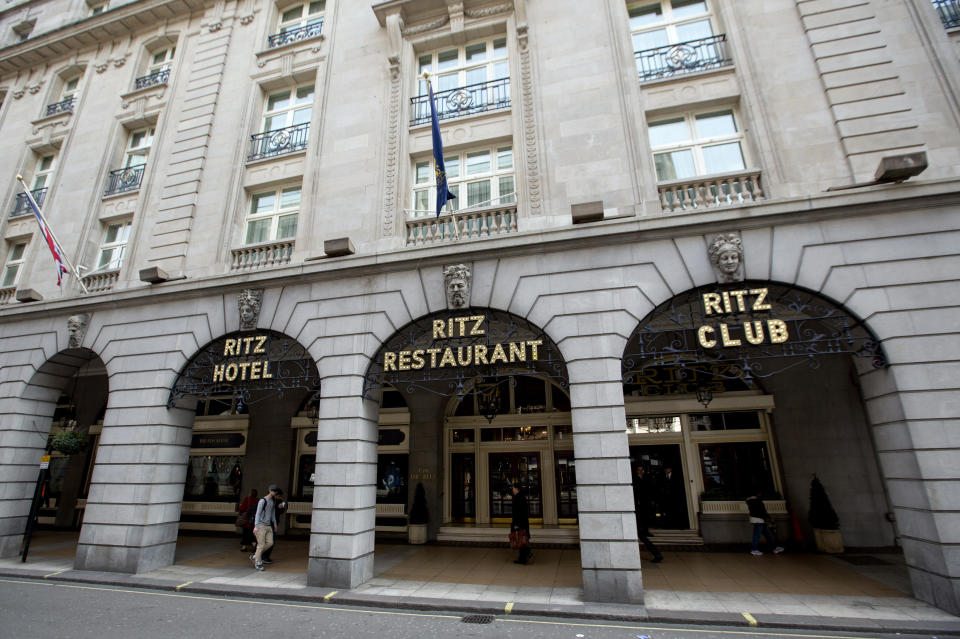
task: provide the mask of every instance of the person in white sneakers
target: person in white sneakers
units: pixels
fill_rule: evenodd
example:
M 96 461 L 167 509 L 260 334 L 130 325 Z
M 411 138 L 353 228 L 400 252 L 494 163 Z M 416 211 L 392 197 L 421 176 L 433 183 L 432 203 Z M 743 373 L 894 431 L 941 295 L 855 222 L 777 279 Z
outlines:
M 256 552 L 250 558 L 254 562 L 256 570 L 261 571 L 265 569 L 262 560 L 262 554 L 274 544 L 274 536 L 277 531 L 277 523 L 274 499 L 279 489 L 276 485 L 271 484 L 266 495 L 258 501 L 254 522 L 254 531 L 257 541 Z
M 755 495 L 749 497 L 745 500 L 749 510 L 749 519 L 753 526 L 752 545 L 751 554 L 755 556 L 760 556 L 764 554 L 759 549 L 759 543 L 761 534 L 763 534 L 772 549 L 773 554 L 778 554 L 783 552 L 783 547 L 778 545 L 772 529 L 772 519 L 766 510 L 762 498 L 762 492 L 758 491 Z

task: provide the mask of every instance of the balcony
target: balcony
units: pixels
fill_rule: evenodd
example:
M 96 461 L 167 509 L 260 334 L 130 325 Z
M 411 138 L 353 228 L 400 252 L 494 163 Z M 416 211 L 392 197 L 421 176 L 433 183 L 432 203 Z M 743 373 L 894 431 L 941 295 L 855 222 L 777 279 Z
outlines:
M 938 13 L 945 28 L 951 29 L 960 27 L 960 0 L 933 0 L 934 7 Z
M 473 239 L 504 235 L 517 232 L 517 204 L 514 202 L 491 207 L 446 213 L 437 218 L 433 215 L 410 218 L 406 221 L 407 235 L 406 246 L 420 246 L 452 242 L 459 239 Z
M 82 281 L 88 292 L 93 293 L 101 292 L 111 290 L 119 278 L 119 268 L 110 270 L 91 273 L 82 277 Z
M 76 96 L 73 96 L 60 102 L 48 105 L 47 104 L 45 116 L 48 117 L 62 113 L 73 112 L 76 100 Z
M 635 57 L 640 81 L 645 82 L 708 69 L 712 69 L 730 65 L 731 61 L 727 56 L 725 49 L 725 33 L 706 38 L 635 52 Z
M 295 244 L 294 240 L 285 240 L 244 247 L 232 250 L 231 271 L 245 271 L 259 269 L 289 263 Z
M 317 22 L 295 29 L 289 30 L 269 36 L 268 41 L 268 48 L 274 48 L 295 42 L 312 38 L 320 35 L 322 31 L 323 21 L 322 19 Z
M 509 77 L 433 93 L 438 120 L 454 118 L 484 112 L 509 108 L 511 103 Z M 421 95 L 411 99 L 412 112 L 410 125 L 413 126 L 430 122 L 429 95 Z
M 251 150 L 248 158 L 248 162 L 277 156 L 304 150 L 306 149 L 309 136 L 309 122 L 280 129 L 257 134 L 251 136 Z
M 766 199 L 761 183 L 761 171 L 750 171 L 697 177 L 660 183 L 658 186 L 660 201 L 664 211 L 670 212 L 700 210 L 708 208 L 730 206 Z
M 138 190 L 140 188 L 145 169 L 146 164 L 141 164 L 120 169 L 114 170 L 110 172 L 108 185 L 103 196 L 109 196 Z
M 21 215 L 27 215 L 31 211 L 29 203 L 25 192 L 17 193 L 15 206 L 10 217 L 15 217 Z M 32 196 L 39 208 L 42 208 L 43 204 L 48 187 L 43 188 L 31 191 Z
M 148 75 L 136 78 L 135 83 L 135 89 L 138 90 L 154 86 L 163 85 L 167 84 L 170 76 L 170 69 L 168 68 L 153 72 Z
M 0 288 L 0 305 L 4 305 L 14 302 L 16 287 L 14 286 L 4 288 Z

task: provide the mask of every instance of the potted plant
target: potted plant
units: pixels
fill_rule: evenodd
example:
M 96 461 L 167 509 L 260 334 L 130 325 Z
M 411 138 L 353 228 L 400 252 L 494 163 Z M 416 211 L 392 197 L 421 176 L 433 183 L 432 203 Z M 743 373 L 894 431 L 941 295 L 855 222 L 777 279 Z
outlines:
M 810 487 L 810 498 L 809 521 L 814 530 L 816 546 L 821 552 L 832 553 L 842 553 L 844 549 L 840 528 L 838 515 L 832 506 L 826 491 L 819 479 L 814 475 Z
M 427 540 L 427 524 L 429 520 L 429 516 L 424 488 L 422 483 L 418 483 L 416 488 L 413 502 L 411 507 L 408 524 L 408 540 L 410 544 L 425 544 Z
M 81 452 L 86 448 L 87 442 L 87 434 L 79 430 L 78 424 L 75 420 L 71 420 L 65 423 L 63 428 L 53 436 L 50 445 L 52 449 L 66 455 L 72 455 Z

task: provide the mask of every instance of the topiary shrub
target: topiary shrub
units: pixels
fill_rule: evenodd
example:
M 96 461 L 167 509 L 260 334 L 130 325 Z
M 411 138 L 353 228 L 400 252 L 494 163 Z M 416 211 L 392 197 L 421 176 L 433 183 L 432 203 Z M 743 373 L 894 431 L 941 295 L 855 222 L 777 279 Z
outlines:
M 809 521 L 813 528 L 825 530 L 839 530 L 840 525 L 838 516 L 832 505 L 824 487 L 818 478 L 814 475 L 810 487 L 810 498 Z

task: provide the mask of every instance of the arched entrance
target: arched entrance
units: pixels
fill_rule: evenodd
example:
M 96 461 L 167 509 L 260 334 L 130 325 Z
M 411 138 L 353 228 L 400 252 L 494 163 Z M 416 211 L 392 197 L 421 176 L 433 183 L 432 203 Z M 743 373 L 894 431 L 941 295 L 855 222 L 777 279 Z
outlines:
M 59 352 L 39 367 L 25 387 L 20 402 L 25 402 L 21 410 L 14 410 L 4 446 L 13 461 L 7 466 L 8 508 L 13 515 L 0 542 L 3 556 L 12 556 L 21 551 L 21 543 L 30 519 L 33 530 L 77 531 L 82 524 L 107 399 L 109 382 L 103 362 L 97 354 L 87 348 L 70 348 Z M 70 532 L 57 544 L 62 554 L 63 543 L 76 543 L 76 532 Z M 39 551 L 35 544 L 32 557 Z
M 886 360 L 879 343 L 868 327 L 838 304 L 814 292 L 785 284 L 751 281 L 694 288 L 663 303 L 641 321 L 628 342 L 623 359 L 624 396 L 633 465 L 644 465 L 654 487 L 654 533 L 674 543 L 744 544 L 750 539 L 744 499 L 761 491 L 771 514 L 784 520 L 784 537 L 791 529 L 788 507 L 795 513 L 804 537 L 812 547 L 813 535 L 807 520 L 811 476 L 821 478 L 841 519 L 841 532 L 847 545 L 859 547 L 889 547 L 895 543 L 895 532 L 888 518 L 889 506 L 858 381 L 859 375 L 885 366 Z

